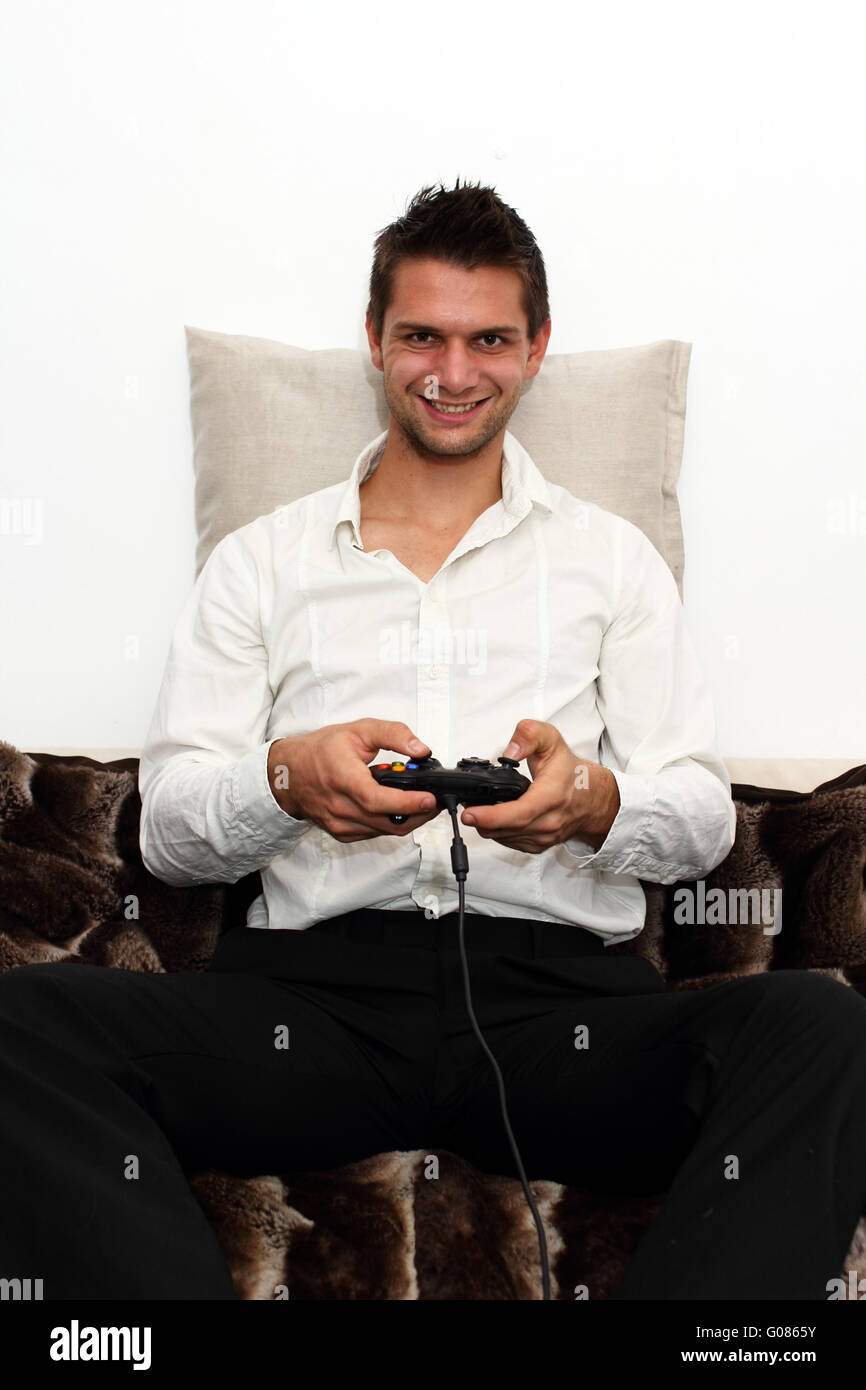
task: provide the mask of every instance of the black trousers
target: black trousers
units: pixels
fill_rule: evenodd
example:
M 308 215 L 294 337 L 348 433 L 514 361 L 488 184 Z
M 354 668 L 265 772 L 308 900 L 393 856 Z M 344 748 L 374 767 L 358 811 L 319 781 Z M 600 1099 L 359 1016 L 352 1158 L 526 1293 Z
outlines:
M 299 932 L 238 928 L 223 937 L 207 973 L 151 974 L 67 963 L 28 965 L 0 974 L 0 1278 L 42 1278 L 45 1299 L 233 1299 L 235 1295 L 224 1256 L 183 1170 L 221 1170 L 243 1176 L 330 1168 L 387 1150 L 445 1148 L 490 1173 L 517 1175 L 501 1118 L 496 1080 L 466 1012 L 455 915 L 436 921 L 416 912 L 362 909 Z M 466 915 L 465 934 L 475 1017 L 503 1073 L 510 1121 L 528 1176 L 622 1193 L 666 1193 L 662 1208 L 644 1236 L 615 1296 L 630 1299 L 827 1299 L 827 1283 L 838 1276 L 866 1201 L 866 1000 L 836 981 L 800 970 L 777 971 L 694 991 L 670 992 L 650 962 L 606 954 L 599 938 L 572 926 Z

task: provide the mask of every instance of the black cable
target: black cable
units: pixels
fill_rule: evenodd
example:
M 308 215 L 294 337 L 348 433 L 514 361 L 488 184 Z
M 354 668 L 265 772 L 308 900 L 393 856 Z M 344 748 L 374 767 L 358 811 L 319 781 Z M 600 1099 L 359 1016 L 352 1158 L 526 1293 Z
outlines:
M 547 1245 L 543 1227 L 527 1181 L 524 1168 L 508 1118 L 503 1078 L 498 1064 L 482 1034 L 476 1019 L 471 1000 L 468 964 L 465 948 L 464 932 L 465 881 L 468 871 L 468 856 L 465 843 L 461 838 L 457 818 L 457 801 L 452 793 L 441 796 L 451 817 L 455 837 L 451 847 L 452 868 L 458 883 L 459 910 L 458 931 L 466 1004 L 471 1023 L 481 1045 L 491 1062 L 497 1079 L 503 1120 L 527 1201 L 535 1222 L 538 1236 L 542 1268 L 543 1300 L 550 1301 L 550 1284 Z

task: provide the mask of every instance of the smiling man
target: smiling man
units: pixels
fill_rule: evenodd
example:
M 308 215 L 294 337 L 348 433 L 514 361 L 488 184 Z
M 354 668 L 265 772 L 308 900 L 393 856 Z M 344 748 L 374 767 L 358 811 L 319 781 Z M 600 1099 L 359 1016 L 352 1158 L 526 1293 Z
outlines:
M 699 879 L 730 852 L 736 820 L 710 702 L 669 568 L 639 528 L 547 481 L 507 426 L 526 382 L 541 369 L 551 327 L 543 259 L 527 225 L 491 188 L 424 189 L 376 241 L 366 325 L 373 362 L 383 372 L 389 427 L 361 451 L 346 481 L 310 494 L 227 535 L 212 552 L 179 618 L 140 768 L 142 859 L 168 884 L 232 882 L 258 869 L 263 890 L 202 972 L 143 975 L 95 966 L 37 965 L 0 974 L 8 1176 L 18 1202 L 2 1229 L 0 1275 L 38 1270 L 48 1298 L 234 1298 L 225 1258 L 184 1176 L 184 1165 L 253 1175 L 329 1168 L 391 1150 L 439 1149 L 492 1173 L 516 1174 L 493 1072 L 469 1021 L 461 967 L 448 818 L 424 794 L 379 786 L 368 766 L 384 754 L 523 760 L 533 783 L 516 802 L 463 809 L 469 855 L 465 924 L 474 1014 L 503 1075 L 509 1118 L 528 1176 L 608 1193 L 666 1195 L 614 1295 L 621 1299 L 825 1299 L 841 1268 L 866 1198 L 866 1001 L 829 977 L 786 969 L 692 991 L 670 991 L 646 955 L 608 950 L 641 936 L 647 908 L 641 883 Z M 404 631 L 440 638 L 449 658 L 402 659 Z M 483 638 L 484 669 L 450 656 L 456 630 Z M 87 1234 L 71 1240 L 77 1210 L 88 1212 Z M 129 1155 L 136 1155 L 136 1182 L 123 1181 Z
M 373 362 L 382 371 L 391 424 L 375 470 L 359 487 L 361 531 L 366 549 L 386 549 L 425 583 L 433 578 L 478 517 L 502 498 L 502 452 L 507 423 L 518 404 L 524 383 L 540 369 L 552 329 L 549 316 L 529 339 L 521 275 L 509 266 L 478 266 L 472 269 L 423 256 L 399 260 L 393 268 L 386 334 L 368 309 L 366 324 Z M 581 823 L 586 842 L 599 847 L 619 807 L 619 791 L 611 773 L 596 763 L 589 796 L 581 797 Z M 540 759 L 558 741 L 566 790 L 573 793 L 573 759 L 552 728 L 534 750 Z M 508 811 L 487 811 L 480 824 L 475 812 L 465 813 L 463 822 L 493 829 L 508 824 Z M 504 755 L 523 757 L 531 748 L 511 741 Z M 526 848 L 512 837 L 503 834 L 499 840 Z M 529 733 L 528 723 L 515 732 Z
M 507 423 L 519 402 L 524 383 L 539 372 L 550 337 L 551 321 L 527 323 L 525 279 L 511 265 L 474 265 L 471 269 L 423 254 L 392 259 L 381 245 L 371 281 L 373 302 L 387 294 L 388 310 L 368 308 L 366 325 L 373 363 L 382 371 L 391 424 L 375 470 L 360 485 L 360 527 L 366 549 L 385 548 L 425 583 L 435 576 L 478 517 L 502 499 L 503 446 Z M 505 807 L 464 812 L 463 822 L 519 849 L 540 851 L 580 830 L 585 843 L 600 847 L 621 803 L 613 773 L 598 764 L 583 763 L 586 786 L 575 788 L 575 761 L 557 730 L 522 720 L 503 754 L 517 759 L 534 752 L 533 773 L 545 766 L 552 787 L 551 763 L 559 769 L 562 814 L 555 820 L 524 822 L 530 809 L 551 810 L 547 800 L 533 792 L 519 807 L 521 834 L 508 833 L 514 812 Z M 535 319 L 547 308 L 542 262 L 529 256 L 529 292 L 536 291 Z M 426 244 L 436 250 L 436 241 L 428 223 Z M 453 256 L 456 227 L 450 229 Z M 391 273 L 387 292 L 380 284 Z M 527 831 L 536 831 L 534 846 Z

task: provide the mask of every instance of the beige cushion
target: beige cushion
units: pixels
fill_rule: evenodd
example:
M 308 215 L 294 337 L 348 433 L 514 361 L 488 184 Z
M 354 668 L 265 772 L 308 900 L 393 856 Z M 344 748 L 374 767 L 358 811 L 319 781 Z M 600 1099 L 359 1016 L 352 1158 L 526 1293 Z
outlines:
M 222 536 L 280 505 L 347 479 L 361 450 L 390 424 L 381 375 L 366 353 L 350 349 L 309 350 L 266 339 L 186 327 L 193 430 L 197 535 L 196 574 Z M 635 347 L 547 355 L 537 376 L 528 382 L 507 427 L 524 446 L 544 476 L 580 497 L 625 517 L 641 528 L 670 566 L 682 594 L 683 540 L 676 490 L 682 458 L 686 389 L 691 343 L 661 340 Z

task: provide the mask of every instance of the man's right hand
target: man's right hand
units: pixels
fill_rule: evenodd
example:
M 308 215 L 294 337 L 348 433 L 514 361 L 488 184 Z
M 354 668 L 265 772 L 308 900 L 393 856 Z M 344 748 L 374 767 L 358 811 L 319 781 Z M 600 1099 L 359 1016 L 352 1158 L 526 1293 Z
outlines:
M 383 834 L 405 835 L 442 813 L 433 798 L 430 810 L 423 807 L 428 793 L 402 791 L 380 785 L 371 775 L 369 765 L 381 748 L 412 757 L 428 754 L 433 750 L 419 740 L 420 748 L 410 746 L 415 737 L 410 727 L 401 722 L 362 718 L 354 721 L 331 725 L 311 733 L 277 739 L 270 747 L 268 759 L 268 781 L 276 801 L 288 815 L 317 823 L 340 842 L 347 843 L 374 838 Z M 409 820 L 396 827 L 387 818 L 393 814 L 408 814 Z

